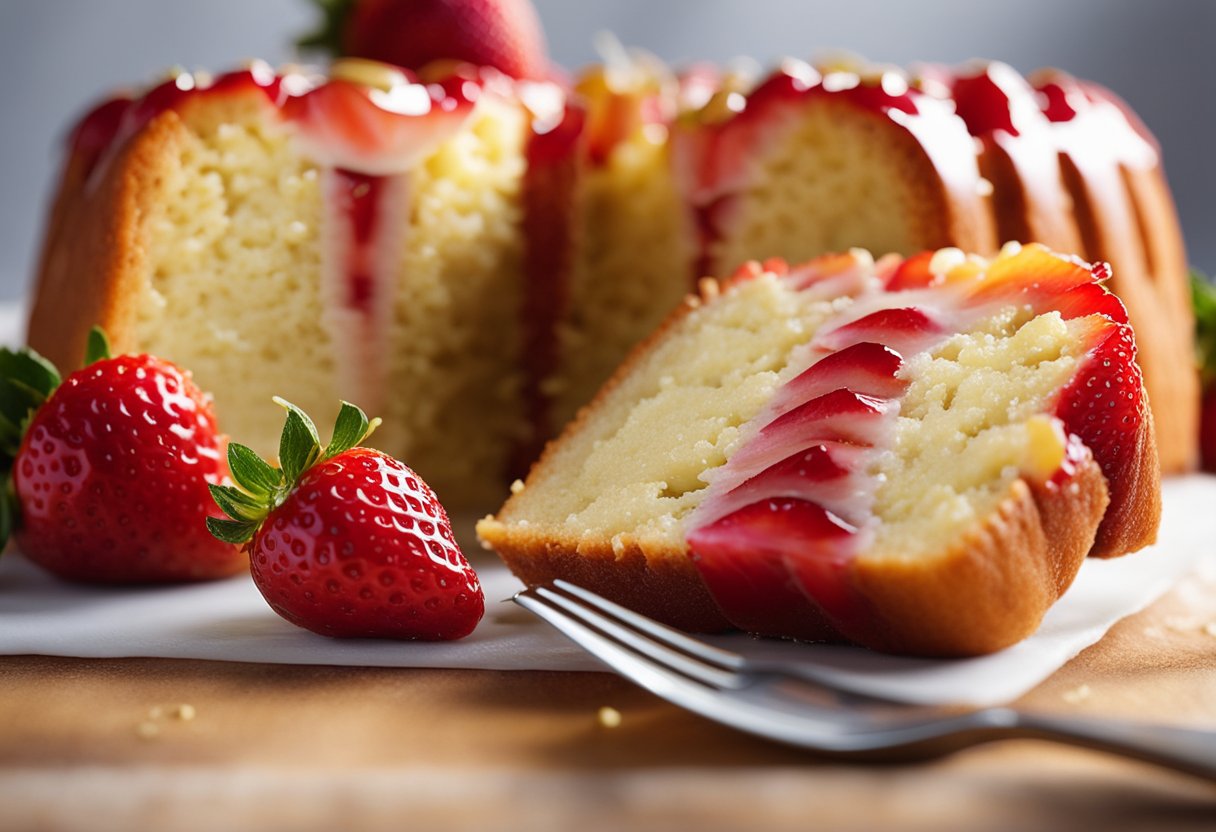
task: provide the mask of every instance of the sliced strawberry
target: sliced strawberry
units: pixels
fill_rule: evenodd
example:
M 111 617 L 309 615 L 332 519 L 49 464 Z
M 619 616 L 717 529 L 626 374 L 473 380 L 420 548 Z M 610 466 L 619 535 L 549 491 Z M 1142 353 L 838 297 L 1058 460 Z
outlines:
M 969 292 L 974 302 L 1013 300 L 1030 303 L 1037 312 L 1053 308 L 1057 298 L 1071 289 L 1093 283 L 1095 278 L 1092 266 L 1078 258 L 1060 255 L 1040 245 L 1022 246 L 1014 255 L 995 258 Z
M 1116 295 L 1098 283 L 1089 283 L 1070 289 L 1052 302 L 1052 306 L 1066 320 L 1093 314 L 1103 315 L 1118 323 L 1128 323 L 1127 309 Z
M 774 396 L 773 409 L 782 414 L 792 407 L 838 389 L 846 389 L 877 398 L 892 398 L 901 394 L 907 384 L 896 376 L 903 365 L 901 355 L 884 344 L 861 342 L 824 357 L 788 383 Z
M 880 309 L 843 325 L 822 331 L 814 339 L 815 346 L 828 351 L 838 351 L 862 342 L 882 343 L 901 353 L 918 352 L 941 338 L 946 331 L 943 326 L 922 308 L 914 307 Z
M 844 389 L 838 389 L 813 399 L 778 416 L 763 427 L 753 439 L 732 456 L 732 464 L 743 470 L 759 470 L 813 444 L 824 441 L 843 442 L 864 446 L 872 444 L 891 405 L 885 400 L 863 395 Z
M 856 513 L 855 499 L 860 487 L 853 475 L 867 449 L 842 443 L 821 442 L 786 458 L 757 473 L 730 466 L 714 484 L 718 496 L 708 497 L 698 510 L 697 524 L 709 524 L 746 506 L 771 498 L 790 497 L 818 502 L 834 514 L 846 520 Z
M 1133 495 L 1139 493 L 1137 484 L 1145 451 L 1142 424 L 1149 416 L 1143 393 L 1141 373 L 1135 361 L 1136 348 L 1131 327 L 1098 314 L 1080 321 L 1088 325 L 1080 337 L 1083 342 L 1091 345 L 1088 357 L 1059 397 L 1056 413 L 1070 433 L 1077 435 L 1091 451 L 1106 478 L 1112 507 L 1099 527 L 1095 550 L 1103 552 L 1105 539 L 1118 532 L 1111 527 L 1111 521 L 1122 520 L 1121 512 Z
M 336 78 L 318 87 L 286 101 L 283 107 L 284 117 L 297 128 L 300 142 L 310 157 L 331 167 L 351 170 L 371 175 L 399 174 L 409 170 L 457 132 L 469 116 L 480 93 L 480 87 L 472 81 L 454 76 L 449 83 L 423 85 L 401 77 L 383 90 Z
M 850 616 L 857 603 L 847 583 L 848 563 L 842 552 L 856 530 L 815 503 L 786 497 L 754 503 L 688 535 L 691 557 L 729 622 L 749 632 L 813 640 L 830 639 L 834 630 L 824 612 Z M 797 560 L 818 588 L 813 604 L 798 586 L 786 565 L 789 559 Z
M 894 270 L 886 284 L 886 290 L 891 291 L 897 291 L 909 289 L 926 288 L 943 283 L 943 276 L 933 274 L 929 267 L 936 253 L 932 251 L 925 251 L 903 260 Z

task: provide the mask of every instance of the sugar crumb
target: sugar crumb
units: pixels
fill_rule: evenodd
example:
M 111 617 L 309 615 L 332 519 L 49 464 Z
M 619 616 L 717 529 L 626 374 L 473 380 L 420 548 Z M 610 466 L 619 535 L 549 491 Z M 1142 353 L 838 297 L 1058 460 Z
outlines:
M 622 722 L 622 715 L 617 709 L 607 706 L 599 708 L 597 715 L 598 721 L 603 728 L 613 729 L 619 727 Z
M 1062 696 L 1063 700 L 1069 704 L 1078 704 L 1089 699 L 1092 695 L 1092 690 L 1087 684 L 1083 684 L 1075 688 L 1065 692 Z

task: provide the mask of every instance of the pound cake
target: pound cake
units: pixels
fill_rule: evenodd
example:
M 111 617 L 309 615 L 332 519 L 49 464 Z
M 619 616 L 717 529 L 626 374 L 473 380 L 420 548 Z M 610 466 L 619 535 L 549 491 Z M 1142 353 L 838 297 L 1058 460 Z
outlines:
M 1156 144 L 1127 107 L 1104 90 L 1053 72 L 1028 81 L 1003 64 L 900 70 L 787 61 L 762 81 L 701 66 L 679 75 L 652 58 L 621 52 L 572 84 L 511 80 L 492 70 L 445 63 L 414 73 L 366 60 L 338 60 L 327 76 L 261 66 L 214 78 L 184 72 L 143 93 L 97 107 L 76 129 L 46 235 L 29 328 L 30 344 L 68 370 L 79 365 L 87 330 L 97 323 L 110 332 L 116 351 L 152 352 L 192 368 L 199 385 L 214 392 L 223 426 L 269 456 L 279 435 L 267 397 L 281 394 L 324 419 L 341 397 L 384 416 L 381 445 L 416 468 L 451 505 L 487 507 L 534 460 L 544 441 L 584 405 L 634 345 L 657 326 L 704 274 L 728 274 L 746 260 L 780 257 L 792 262 L 855 246 L 902 255 L 949 246 L 990 256 L 1004 240 L 1035 241 L 1115 266 L 1110 286 L 1124 300 L 1136 332 L 1164 470 L 1186 470 L 1195 457 L 1198 390 L 1190 348 L 1191 319 L 1182 246 Z
M 1034 245 L 1009 244 L 991 261 L 953 249 L 877 261 L 860 249 L 790 267 L 780 260 L 749 264 L 722 286 L 709 279 L 629 359 L 543 456 L 498 514 L 479 523 L 478 534 L 530 586 L 562 577 L 675 626 L 701 630 L 736 628 L 763 635 L 847 641 L 881 650 L 922 655 L 976 655 L 1001 649 L 1028 635 L 1071 582 L 1086 555 L 1113 558 L 1153 542 L 1160 515 L 1159 466 L 1132 333 L 1122 304 L 1103 285 L 1110 271 Z

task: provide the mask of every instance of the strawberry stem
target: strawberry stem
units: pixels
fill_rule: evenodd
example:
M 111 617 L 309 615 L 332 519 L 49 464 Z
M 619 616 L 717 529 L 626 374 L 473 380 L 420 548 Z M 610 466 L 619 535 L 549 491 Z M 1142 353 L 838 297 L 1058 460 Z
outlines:
M 94 326 L 90 331 L 87 338 L 84 366 L 90 365 L 98 361 L 107 359 L 111 357 L 111 351 L 109 342 L 105 333 L 100 327 Z
M 283 503 L 303 474 L 312 467 L 362 443 L 380 423 L 380 419 L 369 420 L 360 408 L 343 400 L 329 444 L 323 449 L 314 423 L 302 409 L 277 396 L 273 400 L 287 411 L 279 449 L 280 468 L 273 467 L 244 445 L 229 443 L 228 464 L 235 486 L 210 485 L 211 495 L 228 519 L 207 518 L 207 527 L 216 538 L 231 543 L 244 543 L 252 538 L 268 514 Z
M 327 52 L 332 57 L 339 57 L 343 55 L 342 41 L 347 21 L 356 4 L 356 0 L 313 0 L 314 4 L 320 9 L 324 19 L 318 29 L 298 39 L 296 45 L 302 49 L 317 49 Z
M 2 550 L 19 519 L 16 502 L 11 483 L 12 466 L 33 415 L 61 384 L 62 379 L 56 367 L 32 349 L 26 347 L 15 351 L 7 348 L 0 349 L 0 485 L 3 489 L 0 499 L 0 550 Z
M 1190 275 L 1192 298 L 1196 321 L 1195 342 L 1197 357 L 1202 377 L 1202 383 L 1205 390 L 1216 380 L 1216 287 L 1210 279 L 1197 269 L 1192 269 Z

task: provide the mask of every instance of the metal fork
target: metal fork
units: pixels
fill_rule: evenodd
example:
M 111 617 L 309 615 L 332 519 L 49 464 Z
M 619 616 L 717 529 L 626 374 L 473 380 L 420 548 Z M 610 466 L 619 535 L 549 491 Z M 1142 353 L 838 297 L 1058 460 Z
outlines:
M 740 730 L 830 756 L 862 760 L 900 760 L 932 758 L 990 741 L 1018 738 L 1049 740 L 1122 755 L 1216 781 L 1216 731 L 1090 718 L 1060 718 L 999 707 L 953 713 L 882 702 L 810 684 L 804 672 L 796 678 L 778 668 L 750 661 L 740 654 L 708 645 L 568 582 L 558 580 L 551 587 L 535 587 L 517 593 L 512 600 L 544 620 L 621 675 L 671 703 Z

